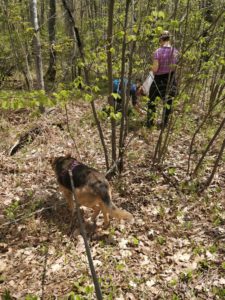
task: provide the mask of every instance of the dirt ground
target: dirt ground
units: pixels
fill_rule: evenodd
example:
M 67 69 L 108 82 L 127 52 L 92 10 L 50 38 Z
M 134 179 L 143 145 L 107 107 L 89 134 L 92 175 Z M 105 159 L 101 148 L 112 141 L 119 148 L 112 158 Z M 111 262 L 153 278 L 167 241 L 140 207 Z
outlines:
M 225 299 L 225 217 L 224 213 L 225 201 L 225 172 L 222 163 L 210 188 L 202 196 L 193 192 L 183 193 L 174 183 L 184 182 L 190 136 L 183 134 L 173 140 L 170 147 L 170 154 L 165 161 L 164 169 L 160 171 L 151 171 L 151 160 L 159 132 L 156 128 L 150 132 L 145 128 L 129 131 L 130 143 L 126 153 L 125 173 L 112 179 L 113 197 L 114 203 L 133 214 L 135 221 L 131 224 L 113 219 L 108 230 L 102 230 L 102 215 L 98 220 L 98 229 L 88 236 L 94 263 L 100 282 L 104 299 L 130 300 L 169 299 L 174 300 L 185 299 Z M 56 156 L 70 152 L 85 163 L 105 172 L 104 156 L 89 104 L 80 102 L 68 106 L 69 132 L 67 127 L 65 110 L 57 108 L 48 114 L 39 116 L 28 110 L 1 113 L 0 125 L 0 293 L 3 299 L 95 299 L 94 290 L 87 262 L 83 241 L 80 235 L 71 235 L 70 228 L 71 217 L 65 202 L 59 192 L 55 177 L 48 160 L 51 156 Z M 14 145 L 20 134 L 36 126 L 42 129 L 33 141 L 20 149 L 12 156 L 8 155 L 10 147 Z M 108 146 L 110 143 L 110 128 L 104 123 L 103 128 Z M 83 214 L 88 225 L 90 213 L 86 208 Z

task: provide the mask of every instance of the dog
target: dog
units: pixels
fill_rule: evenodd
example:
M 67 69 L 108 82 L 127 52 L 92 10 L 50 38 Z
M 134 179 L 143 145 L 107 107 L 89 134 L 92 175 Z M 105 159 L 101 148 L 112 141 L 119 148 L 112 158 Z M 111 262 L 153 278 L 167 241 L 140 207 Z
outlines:
M 52 167 L 54 171 L 61 190 L 68 204 L 69 208 L 73 215 L 75 209 L 72 190 L 69 173 L 69 170 L 71 170 L 75 189 L 75 195 L 79 205 L 88 207 L 94 210 L 93 214 L 91 218 L 92 222 L 96 222 L 96 219 L 100 212 L 102 211 L 104 219 L 104 228 L 108 228 L 110 221 L 110 217 L 131 221 L 133 218 L 132 214 L 124 210 L 120 209 L 112 202 L 111 189 L 108 181 L 103 174 L 102 174 L 95 169 L 88 166 L 78 161 L 69 154 L 65 156 L 56 157 L 50 160 Z

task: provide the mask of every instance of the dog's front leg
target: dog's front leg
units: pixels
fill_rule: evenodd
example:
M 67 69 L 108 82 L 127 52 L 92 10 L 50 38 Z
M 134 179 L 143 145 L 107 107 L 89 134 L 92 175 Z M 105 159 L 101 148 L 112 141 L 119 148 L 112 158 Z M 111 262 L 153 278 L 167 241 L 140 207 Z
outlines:
M 74 231 L 78 224 L 77 225 L 77 220 L 75 216 L 75 205 L 72 192 L 69 190 L 61 186 L 60 185 L 60 189 L 63 194 L 64 197 L 67 202 L 68 207 L 70 212 L 70 228 L 69 230 L 71 235 L 74 235 Z
M 94 222 L 96 222 L 96 219 L 99 214 L 101 210 L 102 209 L 98 206 L 97 206 L 93 207 L 93 209 L 94 211 L 91 217 L 91 221 Z
M 69 209 L 72 215 L 74 215 L 75 206 L 74 204 L 73 195 L 71 191 L 63 187 L 60 187 L 61 190 L 63 194 L 65 199 L 66 199 L 68 206 Z

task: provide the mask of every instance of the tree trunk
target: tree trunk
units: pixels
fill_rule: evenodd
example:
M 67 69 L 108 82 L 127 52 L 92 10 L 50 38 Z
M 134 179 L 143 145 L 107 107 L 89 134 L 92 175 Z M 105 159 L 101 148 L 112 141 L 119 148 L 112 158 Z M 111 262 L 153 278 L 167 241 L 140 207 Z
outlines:
M 115 111 L 115 104 L 112 95 L 113 89 L 113 85 L 112 64 L 112 55 L 111 50 L 112 46 L 113 26 L 114 5 L 114 0 L 110 0 L 112 1 L 109 1 L 108 14 L 108 22 L 107 43 L 107 61 L 108 81 L 108 101 L 109 105 L 114 107 L 114 113 Z M 116 160 L 116 123 L 114 119 L 115 118 L 111 118 L 111 137 L 112 157 L 112 165 Z
M 222 130 L 225 124 L 225 118 L 224 118 L 221 123 L 217 130 L 216 131 L 214 135 L 208 144 L 199 161 L 195 168 L 195 170 L 193 172 L 192 177 L 196 176 L 200 167 L 201 166 L 204 159 L 209 150 L 217 137 Z
M 55 48 L 56 34 L 56 0 L 49 0 L 49 23 L 48 21 L 49 39 L 50 48 L 49 59 L 49 66 L 46 75 L 45 75 L 48 80 L 52 82 L 56 81 L 55 80 L 56 74 L 56 52 Z
M 205 190 L 211 183 L 217 170 L 218 166 L 224 152 L 225 148 L 225 140 L 224 138 L 222 145 L 218 156 L 215 162 L 212 172 L 207 180 L 204 185 L 203 190 Z
M 87 68 L 86 65 L 85 55 L 82 42 L 80 36 L 78 28 L 76 26 L 75 20 L 67 3 L 66 0 L 62 0 L 62 3 L 65 9 L 68 14 L 71 25 L 73 30 L 74 38 L 77 42 L 78 47 L 81 59 L 83 63 L 84 67 L 84 71 L 85 81 L 88 86 L 90 84 L 89 73 Z M 107 148 L 106 146 L 104 137 L 100 122 L 99 121 L 96 110 L 94 101 L 91 101 L 91 105 L 93 114 L 98 130 L 100 138 L 102 144 L 105 157 L 106 166 L 107 170 L 109 169 L 108 154 Z
M 43 72 L 42 57 L 41 52 L 40 33 L 40 29 L 38 24 L 37 5 L 37 0 L 31 0 L 31 11 L 32 21 L 34 29 L 33 45 L 34 47 L 35 61 L 36 69 L 37 85 L 38 89 L 43 90 L 45 89 L 44 84 Z
M 6 22 L 9 34 L 10 45 L 13 53 L 15 57 L 16 65 L 19 72 L 22 72 L 23 75 L 28 89 L 32 91 L 33 86 L 33 82 L 30 70 L 28 59 L 28 53 L 26 50 L 26 45 L 24 48 L 23 44 L 22 40 L 21 42 L 19 35 L 16 40 L 12 33 L 16 31 L 16 30 L 15 26 L 9 22 L 8 9 L 8 3 L 7 1 L 3 1 L 3 11 L 6 17 L 7 22 Z M 22 51 L 22 56 L 24 57 L 25 67 L 23 61 L 24 60 L 21 60 L 18 49 L 20 47 Z
M 124 144 L 125 140 L 124 137 L 125 127 L 126 113 L 127 115 L 126 107 L 126 91 L 124 83 L 125 72 L 126 62 L 126 44 L 127 28 L 128 16 L 129 8 L 131 1 L 132 0 L 126 0 L 125 16 L 124 25 L 124 33 L 122 49 L 122 53 L 121 72 L 121 92 L 122 110 L 122 114 L 120 130 L 119 147 L 119 159 L 120 157 L 119 172 L 121 173 L 123 169 L 123 162 Z M 129 91 L 127 93 L 130 94 L 130 82 L 128 82 L 126 87 Z M 127 97 L 129 98 L 131 96 L 130 95 Z

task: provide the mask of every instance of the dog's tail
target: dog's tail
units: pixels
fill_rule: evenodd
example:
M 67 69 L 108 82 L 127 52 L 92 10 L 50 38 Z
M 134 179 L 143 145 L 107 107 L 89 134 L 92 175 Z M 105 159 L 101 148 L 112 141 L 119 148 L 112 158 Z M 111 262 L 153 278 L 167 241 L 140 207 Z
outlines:
M 110 204 L 111 204 L 109 208 L 109 212 L 111 216 L 118 219 L 122 219 L 130 221 L 134 219 L 133 218 L 132 214 L 125 210 L 119 209 L 115 204 L 111 202 Z
M 111 216 L 118 219 L 123 219 L 131 221 L 133 218 L 132 214 L 128 212 L 125 210 L 119 209 L 111 200 L 111 195 L 108 187 L 105 183 L 101 182 L 100 181 L 97 185 L 95 182 L 95 186 L 93 188 L 100 194 L 102 199 L 104 203 L 107 207 Z

